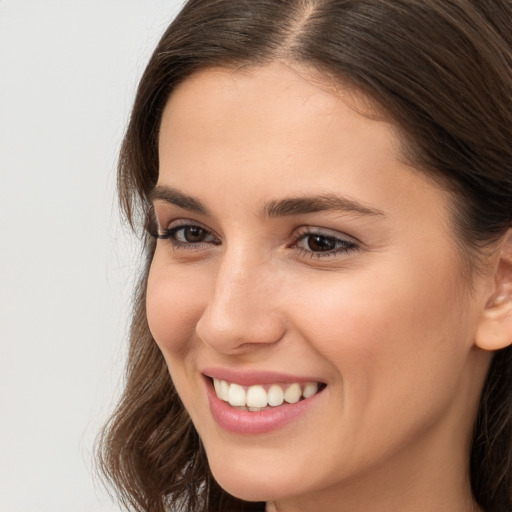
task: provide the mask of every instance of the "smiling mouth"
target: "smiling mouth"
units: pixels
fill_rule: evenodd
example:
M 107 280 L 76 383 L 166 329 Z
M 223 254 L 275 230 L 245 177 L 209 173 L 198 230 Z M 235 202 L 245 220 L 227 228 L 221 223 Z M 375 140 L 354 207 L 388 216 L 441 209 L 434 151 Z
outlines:
M 256 412 L 281 406 L 285 403 L 294 404 L 305 399 L 312 397 L 324 389 L 326 385 L 319 382 L 315 382 L 261 385 L 243 386 L 223 380 L 211 378 L 217 397 L 221 400 L 238 409 Z

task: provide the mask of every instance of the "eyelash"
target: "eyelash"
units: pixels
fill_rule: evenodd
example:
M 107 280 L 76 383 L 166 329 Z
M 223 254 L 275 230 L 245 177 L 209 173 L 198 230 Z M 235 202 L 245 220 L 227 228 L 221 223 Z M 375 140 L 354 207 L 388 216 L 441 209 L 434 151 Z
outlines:
M 359 245 L 355 241 L 333 235 L 327 234 L 321 230 L 316 231 L 308 227 L 306 230 L 299 234 L 288 247 L 294 247 L 303 256 L 307 256 L 314 258 L 332 257 L 341 254 L 346 254 L 359 249 Z M 322 240 L 331 244 L 334 244 L 335 248 L 325 251 L 313 251 L 309 246 L 309 250 L 304 248 L 298 247 L 298 243 L 309 240 L 311 244 L 311 239 L 317 236 L 317 240 Z
M 216 239 L 214 235 L 207 229 L 199 225 L 185 223 L 163 230 L 163 232 L 155 235 L 156 239 L 168 240 L 174 248 L 178 249 L 191 250 L 199 248 L 213 243 L 213 245 L 220 245 L 220 240 Z M 177 233 L 188 228 L 193 229 L 199 229 L 209 237 L 213 238 L 213 240 L 196 242 L 184 241 L 177 239 Z
M 313 258 L 318 258 L 333 257 L 339 254 L 345 254 L 359 250 L 359 244 L 351 239 L 347 239 L 324 233 L 331 230 L 314 230 L 308 227 L 294 238 L 287 248 L 294 248 L 301 256 Z M 220 245 L 221 241 L 207 229 L 197 224 L 182 224 L 166 229 L 161 233 L 156 234 L 155 238 L 163 240 L 167 240 L 171 243 L 172 247 L 178 250 L 197 250 L 209 245 Z M 210 239 L 196 242 L 186 241 L 178 239 L 179 233 L 187 228 L 200 230 L 202 235 Z M 334 248 L 326 251 L 315 251 L 311 249 L 302 248 L 298 246 L 299 243 L 310 239 L 310 244 L 313 237 L 317 237 L 317 243 L 327 243 L 334 246 Z M 186 235 L 181 237 L 186 238 Z

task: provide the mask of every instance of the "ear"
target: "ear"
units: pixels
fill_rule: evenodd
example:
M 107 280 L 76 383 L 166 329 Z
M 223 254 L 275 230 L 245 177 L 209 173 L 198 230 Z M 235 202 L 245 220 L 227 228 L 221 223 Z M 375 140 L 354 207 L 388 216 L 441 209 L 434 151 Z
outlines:
M 479 323 L 475 336 L 475 343 L 479 348 L 490 351 L 498 350 L 512 344 L 512 229 L 510 229 L 503 238 L 498 248 L 497 255 L 498 253 L 497 262 L 494 272 L 494 288 L 488 300 Z

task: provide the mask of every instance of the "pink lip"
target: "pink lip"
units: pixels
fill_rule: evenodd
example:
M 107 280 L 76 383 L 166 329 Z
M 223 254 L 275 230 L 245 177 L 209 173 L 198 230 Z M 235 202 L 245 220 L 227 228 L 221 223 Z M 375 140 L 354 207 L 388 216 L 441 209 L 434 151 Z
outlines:
M 243 386 L 250 386 L 260 384 L 293 383 L 321 382 L 318 378 L 312 377 L 301 377 L 283 373 L 275 372 L 249 371 L 243 371 L 226 368 L 205 368 L 201 372 L 208 377 L 214 378 L 227 381 L 231 383 L 236 383 Z
M 287 404 L 257 412 L 244 411 L 230 406 L 229 404 L 219 399 L 216 394 L 211 381 L 209 378 L 204 378 L 209 405 L 212 416 L 215 420 L 224 430 L 238 434 L 252 435 L 268 433 L 284 427 L 300 416 L 306 414 L 317 402 L 317 398 L 323 394 L 322 391 L 311 397 L 300 401 L 294 404 Z M 282 377 L 277 382 L 283 382 Z M 239 382 L 239 380 L 232 380 L 231 382 Z M 239 383 L 242 385 L 252 385 L 250 384 Z M 263 383 L 260 379 L 256 382 Z M 290 381 L 287 382 L 297 382 L 297 380 Z M 274 380 L 271 382 L 276 382 L 274 374 Z

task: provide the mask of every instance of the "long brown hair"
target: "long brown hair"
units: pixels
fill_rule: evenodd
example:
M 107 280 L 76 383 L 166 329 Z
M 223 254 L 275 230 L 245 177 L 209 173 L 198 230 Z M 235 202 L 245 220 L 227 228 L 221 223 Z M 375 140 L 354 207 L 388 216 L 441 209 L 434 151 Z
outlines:
M 127 507 L 139 511 L 224 511 L 263 510 L 263 503 L 247 503 L 231 497 L 217 485 L 209 470 L 201 442 L 175 390 L 164 361 L 148 329 L 145 311 L 145 293 L 147 276 L 155 245 L 151 235 L 155 227 L 148 197 L 158 178 L 158 132 L 163 108 L 174 88 L 197 70 L 216 66 L 264 65 L 278 59 L 311 67 L 338 81 L 348 82 L 375 100 L 399 127 L 403 137 L 405 158 L 454 193 L 453 215 L 465 261 L 474 269 L 482 248 L 499 239 L 512 224 L 512 9 L 510 0 L 189 0 L 162 37 L 141 80 L 119 159 L 118 186 L 121 206 L 133 228 L 141 231 L 146 257 L 135 296 L 125 390 L 117 408 L 101 436 L 99 446 L 100 467 Z M 488 512 L 510 512 L 512 508 L 512 351 L 508 347 L 495 354 L 482 395 L 471 448 L 470 475 L 475 500 Z

